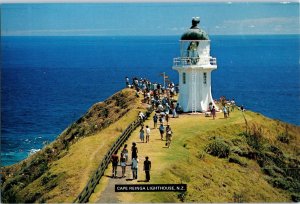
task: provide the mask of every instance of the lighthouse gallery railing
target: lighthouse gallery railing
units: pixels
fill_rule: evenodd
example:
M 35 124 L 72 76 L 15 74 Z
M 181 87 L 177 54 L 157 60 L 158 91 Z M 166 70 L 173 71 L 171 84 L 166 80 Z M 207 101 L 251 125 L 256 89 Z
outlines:
M 204 57 L 178 57 L 173 59 L 173 66 L 178 66 L 195 65 L 217 65 L 217 61 L 216 58 L 210 57 L 202 58 Z

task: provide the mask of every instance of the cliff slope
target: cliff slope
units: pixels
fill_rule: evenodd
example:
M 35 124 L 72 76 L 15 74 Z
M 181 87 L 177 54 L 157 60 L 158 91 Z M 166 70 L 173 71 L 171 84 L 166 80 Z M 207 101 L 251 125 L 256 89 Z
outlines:
M 129 124 L 136 119 L 138 112 L 144 110 L 135 94 L 135 91 L 130 89 L 124 89 L 109 98 L 103 102 L 97 103 L 90 108 L 84 115 L 59 135 L 55 141 L 45 147 L 40 151 L 20 163 L 0 169 L 3 173 L 2 180 L 2 202 L 7 202 L 11 203 L 20 202 L 71 202 L 76 198 L 88 181 L 91 175 L 98 166 L 102 158 L 116 139 L 127 126 Z

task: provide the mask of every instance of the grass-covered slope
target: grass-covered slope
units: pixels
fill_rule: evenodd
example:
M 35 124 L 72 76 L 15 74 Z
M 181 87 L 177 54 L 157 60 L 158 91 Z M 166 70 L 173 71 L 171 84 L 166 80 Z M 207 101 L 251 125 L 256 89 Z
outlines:
M 1 198 L 2 202 L 7 202 L 11 203 L 18 202 L 22 203 L 27 202 L 72 202 L 81 191 L 88 181 L 91 174 L 95 171 L 103 157 L 114 141 L 129 124 L 136 119 L 139 110 L 143 110 L 133 90 L 125 89 L 115 94 L 105 101 L 93 105 L 88 112 L 59 135 L 57 139 L 37 153 L 17 164 L 7 167 L 2 168 L 3 176 L 2 175 Z
M 141 202 L 145 203 L 152 202 L 240 202 L 284 202 L 299 201 L 300 183 L 300 127 L 287 124 L 264 117 L 260 114 L 248 111 L 243 114 L 241 111 L 235 110 L 228 119 L 223 119 L 223 113 L 217 113 L 217 119 L 207 118 L 202 115 L 182 115 L 178 118 L 171 118 L 170 124 L 174 133 L 171 149 L 164 148 L 164 141 L 160 140 L 158 129 L 151 129 L 150 144 L 138 143 L 140 163 L 139 172 L 139 180 L 144 180 L 145 175 L 141 168 L 145 156 L 149 156 L 152 163 L 151 184 L 171 184 L 186 183 L 188 189 L 186 193 L 174 192 L 154 192 L 120 193 L 110 192 L 121 202 Z M 109 185 L 110 181 L 101 181 L 99 187 L 91 198 L 91 202 L 101 200 L 101 196 L 106 196 L 103 185 Z M 138 141 L 138 130 L 136 130 L 128 143 L 132 141 Z M 127 181 L 128 184 L 141 184 L 136 181 Z M 147 121 L 145 125 L 153 126 L 152 121 Z M 106 174 L 110 176 L 110 168 Z M 131 172 L 127 175 L 131 178 Z

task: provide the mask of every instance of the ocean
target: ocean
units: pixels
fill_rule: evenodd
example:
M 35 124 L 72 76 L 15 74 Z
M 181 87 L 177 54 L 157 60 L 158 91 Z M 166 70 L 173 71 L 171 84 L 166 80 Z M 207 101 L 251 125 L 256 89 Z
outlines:
M 46 143 L 54 140 L 60 133 L 88 110 L 94 103 L 102 101 L 125 86 L 125 77 L 145 77 L 154 82 L 162 82 L 162 77 L 158 74 L 165 72 L 174 83 L 178 83 L 178 73 L 172 69 L 173 58 L 179 56 L 179 36 L 145 36 L 87 37 L 5 37 L 1 36 L 1 166 L 11 165 L 22 160 L 28 156 L 31 151 L 42 148 Z M 218 69 L 212 73 L 212 94 L 215 99 L 225 96 L 230 99 L 234 98 L 237 104 L 242 105 L 247 109 L 262 113 L 268 117 L 280 120 L 300 126 L 300 102 L 299 35 L 276 35 L 262 36 L 258 35 L 248 36 L 242 36 L 211 36 L 211 55 L 217 58 Z

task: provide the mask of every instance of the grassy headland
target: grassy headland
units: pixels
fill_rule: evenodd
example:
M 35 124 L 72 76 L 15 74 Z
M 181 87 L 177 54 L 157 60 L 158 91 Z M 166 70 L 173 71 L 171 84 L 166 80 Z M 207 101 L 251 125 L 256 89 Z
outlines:
M 300 157 L 300 127 L 267 118 L 260 114 L 249 111 L 243 113 L 235 109 L 227 120 L 223 118 L 220 112 L 215 120 L 199 115 L 191 115 L 185 114 L 176 119 L 171 118 L 170 123 L 174 134 L 170 149 L 164 147 L 164 141 L 160 140 L 158 129 L 151 129 L 150 144 L 138 143 L 140 163 L 139 170 L 139 178 L 145 178 L 142 169 L 142 162 L 145 156 L 149 156 L 152 162 L 151 183 L 156 184 L 169 184 L 186 183 L 188 187 L 188 192 L 122 193 L 111 192 L 119 201 L 126 202 L 266 202 L 282 202 L 299 201 L 300 197 Z M 95 104 L 87 113 L 63 132 L 55 141 L 27 159 L 15 165 L 3 168 L 2 202 L 72 202 L 84 187 L 106 153 L 118 136 L 130 123 L 136 119 L 138 111 L 145 110 L 145 107 L 135 95 L 134 90 L 126 89 L 117 93 L 104 102 Z M 103 176 L 89 202 L 97 201 L 103 196 L 103 191 L 109 183 L 110 178 Z M 138 130 L 135 130 L 127 143 L 138 141 Z M 152 120 L 147 120 L 145 124 L 153 127 Z M 111 171 L 110 166 L 105 174 L 110 175 Z M 138 181 L 128 181 L 129 185 Z
M 145 156 L 149 156 L 152 163 L 151 179 L 150 184 L 178 184 L 183 183 L 187 184 L 188 192 L 141 192 L 121 193 L 109 192 L 115 196 L 114 200 L 122 202 L 200 202 L 284 202 L 299 201 L 300 180 L 299 175 L 300 159 L 300 142 L 299 138 L 300 128 L 264 117 L 260 114 L 248 111 L 243 114 L 241 111 L 235 110 L 228 119 L 223 119 L 223 115 L 219 113 L 216 120 L 199 115 L 182 115 L 178 118 L 171 118 L 170 123 L 174 134 L 170 149 L 165 148 L 165 141 L 161 141 L 158 129 L 151 129 L 150 144 L 139 143 L 139 130 L 134 131 L 127 144 L 138 141 L 139 157 L 139 181 L 125 181 L 126 184 L 141 184 L 146 174 L 142 171 L 142 166 Z M 102 196 L 106 196 L 105 189 L 110 183 L 107 177 L 100 181 L 95 193 L 91 197 L 90 202 L 102 201 Z M 145 124 L 153 128 L 153 123 L 150 119 Z M 110 167 L 105 174 L 109 176 L 111 172 Z M 249 126 L 246 129 L 245 117 Z M 131 178 L 130 171 L 127 175 Z M 124 180 L 119 182 L 123 184 Z
M 56 140 L 42 149 L 42 150 L 23 161 L 14 165 L 2 168 L 3 175 L 2 178 L 2 202 L 16 203 L 35 202 L 72 202 L 78 195 L 87 183 L 93 172 L 94 173 L 103 157 L 116 139 L 121 133 L 132 121 L 136 119 L 138 112 L 145 110 L 137 98 L 134 90 L 126 89 L 115 94 L 105 101 L 96 104 L 91 107 L 88 112 L 60 134 Z

